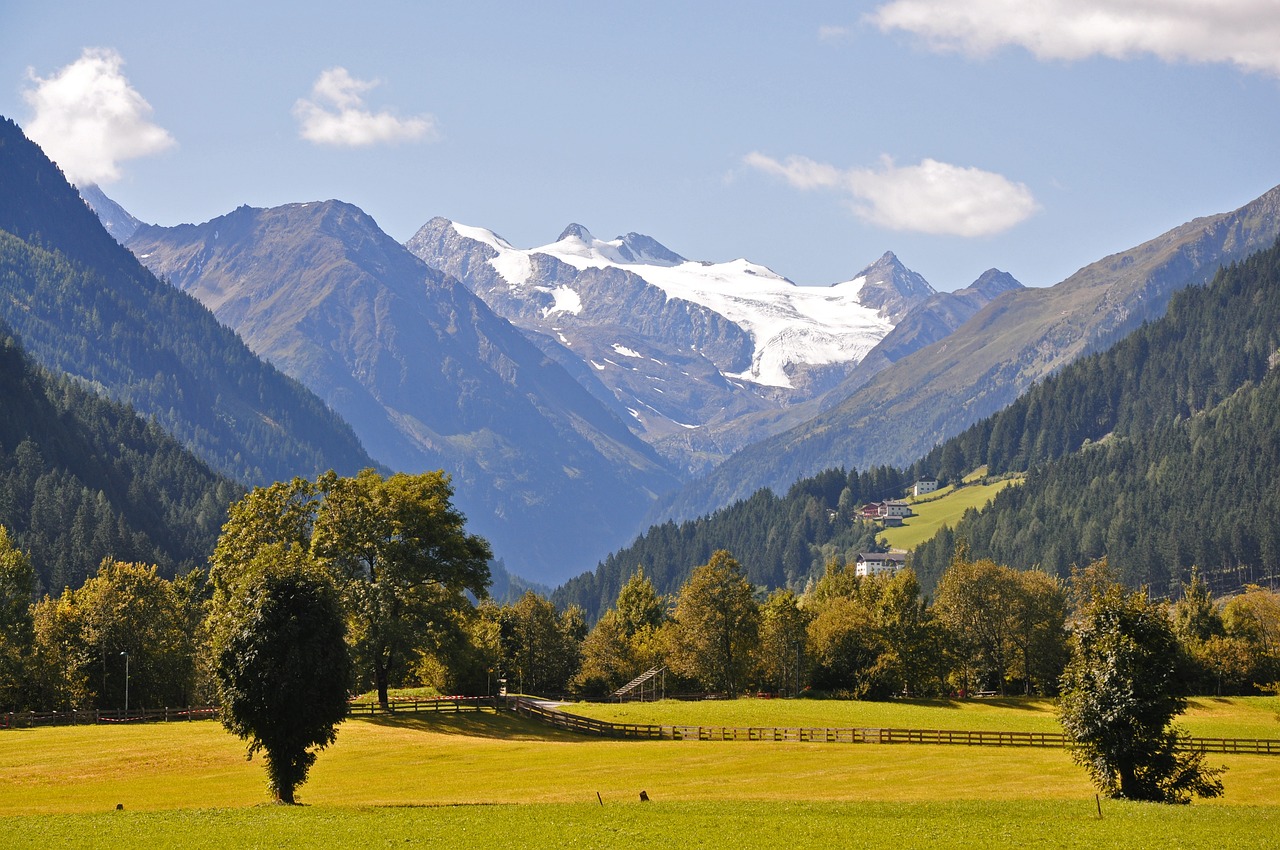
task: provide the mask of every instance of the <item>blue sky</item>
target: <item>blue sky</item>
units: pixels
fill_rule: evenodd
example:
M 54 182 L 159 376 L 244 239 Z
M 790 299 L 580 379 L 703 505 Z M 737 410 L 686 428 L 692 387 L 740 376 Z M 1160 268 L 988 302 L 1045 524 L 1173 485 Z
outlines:
M 8 2 L 0 10 L 0 113 L 19 121 L 78 180 L 98 179 L 106 192 L 143 220 L 163 224 L 207 220 L 237 207 L 337 198 L 359 205 L 401 242 L 436 214 L 492 229 L 520 248 L 550 243 L 571 220 L 605 240 L 629 231 L 645 232 L 687 257 L 718 261 L 744 256 L 806 285 L 842 281 L 889 249 L 941 290 L 965 286 L 990 266 L 1002 268 L 1029 285 L 1049 285 L 1108 253 L 1125 249 L 1193 217 L 1236 208 L 1280 183 L 1280 3 L 1275 0 L 966 0 L 892 0 L 858 3 L 641 3 L 221 2 Z

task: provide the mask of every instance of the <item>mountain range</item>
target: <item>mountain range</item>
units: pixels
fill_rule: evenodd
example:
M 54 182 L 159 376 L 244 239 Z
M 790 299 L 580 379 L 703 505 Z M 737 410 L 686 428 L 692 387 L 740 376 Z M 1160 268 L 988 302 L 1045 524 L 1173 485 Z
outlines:
M 313 390 L 350 423 L 374 458 L 395 470 L 414 471 L 443 468 L 453 476 L 456 501 L 474 531 L 488 538 L 513 573 L 543 581 L 559 580 L 628 539 L 655 498 L 678 483 L 665 463 L 574 377 L 454 278 L 430 268 L 380 229 L 371 217 L 348 203 L 325 201 L 265 209 L 241 208 L 202 224 L 173 227 L 140 226 L 126 244 L 153 272 L 202 301 L 259 355 Z
M 263 484 L 300 475 L 311 477 L 332 467 L 345 475 L 374 464 L 350 428 L 326 404 L 295 381 L 256 357 L 237 336 L 196 300 L 153 276 L 103 228 L 96 216 L 53 163 L 12 121 L 0 118 L 0 317 L 33 360 L 56 374 L 64 374 L 154 420 L 217 471 L 243 484 Z
M 613 605 L 626 581 L 641 567 L 660 593 L 677 593 L 694 567 L 722 547 L 735 552 L 753 584 L 801 590 L 822 577 L 831 561 L 848 565 L 858 553 L 884 548 L 879 524 L 864 520 L 859 505 L 903 496 L 920 477 L 939 476 L 948 487 L 941 492 L 968 504 L 961 482 L 1016 475 L 1019 480 L 980 509 L 971 508 L 907 555 L 925 592 L 932 593 L 963 541 L 971 559 L 986 558 L 1021 569 L 1036 568 L 1066 581 L 1073 567 L 1104 557 L 1129 586 L 1145 586 L 1156 597 L 1176 596 L 1195 571 L 1222 595 L 1252 583 L 1274 583 L 1280 575 L 1280 241 L 1221 270 L 1209 285 L 1185 287 L 1173 296 L 1165 315 L 1141 326 L 1106 349 L 1078 359 L 1032 387 L 1015 401 L 901 468 L 881 466 L 863 472 L 834 468 L 793 482 L 783 496 L 766 489 L 699 519 L 653 525 L 630 545 L 555 590 L 558 605 L 579 604 L 592 620 Z
M 1144 322 L 1162 316 L 1173 293 L 1186 286 L 1206 283 L 1222 266 L 1271 245 L 1280 233 L 1280 191 L 1277 187 L 1236 211 L 1198 218 L 1134 248 L 1092 263 L 1055 286 L 1011 290 L 990 301 L 953 331 L 881 368 L 869 381 L 855 372 L 849 384 L 829 392 L 828 399 L 845 397 L 799 425 L 746 447 L 656 506 L 650 520 L 700 516 L 767 486 L 781 492 L 797 479 L 831 467 L 860 468 L 883 463 L 906 465 L 937 444 L 1013 401 L 1021 392 L 1080 356 L 1104 348 Z
M 603 242 L 578 223 L 569 225 L 552 244 L 520 250 L 490 230 L 435 217 L 405 244 L 429 265 L 458 278 L 497 312 L 527 332 L 543 349 L 591 374 L 608 390 L 602 400 L 621 412 L 632 429 L 688 474 L 705 473 L 737 449 L 808 417 L 788 410 L 812 401 L 810 416 L 829 390 L 843 383 L 884 338 L 928 301 L 927 315 L 939 314 L 942 302 L 973 303 L 998 294 L 996 285 L 987 285 L 956 298 L 936 291 L 890 252 L 849 279 L 829 286 L 799 286 L 765 267 L 743 259 L 720 263 L 687 260 L 649 236 L 633 233 Z M 900 335 L 898 349 L 918 335 Z
M 632 233 L 607 242 L 574 224 L 542 248 L 518 249 L 489 230 L 436 217 L 400 246 L 358 208 L 334 200 L 259 210 L 245 207 L 201 225 L 152 228 L 96 196 L 113 233 L 162 278 L 195 295 L 263 357 L 308 387 L 346 419 L 374 458 L 391 468 L 446 468 L 455 474 L 460 506 L 516 572 L 540 581 L 559 581 L 628 539 L 646 522 L 701 516 L 767 487 L 779 492 L 818 470 L 909 463 L 1079 357 L 1105 348 L 1145 321 L 1161 316 L 1175 290 L 1207 281 L 1220 266 L 1269 245 L 1279 231 L 1277 190 L 1234 212 L 1198 219 L 1132 249 L 1094 263 L 1052 288 L 1029 290 L 994 268 L 963 290 L 939 294 L 889 252 L 854 276 L 827 287 L 802 287 L 747 259 L 715 264 L 688 260 L 648 236 Z

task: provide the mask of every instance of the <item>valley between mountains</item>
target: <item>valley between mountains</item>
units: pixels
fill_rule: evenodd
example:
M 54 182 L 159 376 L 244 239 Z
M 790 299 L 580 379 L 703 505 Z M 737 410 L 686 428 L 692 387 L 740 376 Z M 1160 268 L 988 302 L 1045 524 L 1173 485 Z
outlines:
M 604 241 L 576 223 L 542 246 L 520 249 L 485 227 L 432 217 L 403 245 L 386 234 L 364 210 L 337 200 L 237 209 L 204 223 L 162 227 L 142 223 L 93 186 L 82 193 L 99 216 L 86 218 L 74 209 L 75 192 L 53 168 L 10 122 L 7 126 L 8 185 L 32 225 L 9 224 L 28 243 L 73 258 L 85 275 L 61 286 L 68 297 L 90 304 L 94 277 L 188 294 L 296 392 L 303 392 L 340 424 L 333 438 L 283 410 L 243 416 L 243 404 L 203 425 L 194 411 L 212 383 L 166 389 L 174 379 L 129 378 L 118 370 L 132 348 L 73 354 L 69 339 L 102 337 L 90 307 L 65 310 L 59 319 L 16 308 L 3 316 L 40 365 L 85 379 L 163 423 L 184 444 L 242 485 L 370 464 L 408 472 L 442 468 L 452 474 L 458 506 L 510 572 L 550 588 L 584 572 L 655 524 L 701 518 L 769 488 L 779 494 L 823 470 L 907 466 L 1084 355 L 1105 349 L 1144 323 L 1160 317 L 1179 288 L 1206 283 L 1222 267 L 1271 245 L 1280 233 L 1280 189 L 1236 209 L 1195 220 L 1086 267 L 1056 286 L 1030 290 L 997 268 L 955 292 L 938 292 L 891 252 L 828 286 L 801 286 L 749 259 L 694 261 L 637 232 Z M 236 447 L 236 421 L 311 440 L 309 459 L 266 471 L 268 460 Z M 205 319 L 179 312 L 137 314 L 138 321 L 180 339 Z M 157 374 L 155 359 L 141 358 L 133 374 Z M 13 290 L 10 304 L 36 303 L 32 293 Z M 340 463 L 327 459 L 343 439 L 351 444 Z M 263 400 L 285 397 L 259 383 Z M 217 391 L 216 404 L 234 403 L 228 390 Z

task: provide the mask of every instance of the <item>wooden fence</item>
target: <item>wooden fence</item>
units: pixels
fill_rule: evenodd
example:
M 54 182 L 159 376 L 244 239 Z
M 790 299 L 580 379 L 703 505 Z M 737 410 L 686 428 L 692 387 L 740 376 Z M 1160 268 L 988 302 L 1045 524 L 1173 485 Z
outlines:
M 438 714 L 486 711 L 497 712 L 504 704 L 506 699 L 502 697 L 452 697 L 443 699 L 411 700 L 391 700 L 386 710 L 378 702 L 350 703 L 349 716 L 363 716 L 430 713 Z
M 590 735 L 626 739 L 692 741 L 751 741 L 864 744 L 921 744 L 977 746 L 1066 748 L 1067 741 L 1063 733 L 955 730 L 894 729 L 882 728 L 740 727 L 639 724 L 619 724 L 582 717 L 523 698 L 514 698 L 510 707 L 523 716 L 543 722 L 553 727 Z M 1261 739 L 1189 738 L 1186 745 L 1188 749 L 1219 753 L 1280 755 L 1280 739 Z
M 171 722 L 217 718 L 218 707 L 200 707 L 149 709 L 132 709 L 127 713 L 120 709 L 102 710 L 42 711 L 13 712 L 0 714 L 0 729 L 32 728 L 46 726 L 127 723 Z M 502 698 L 477 697 L 456 697 L 446 699 L 393 701 L 385 711 L 378 703 L 351 703 L 349 710 L 349 716 L 393 715 L 403 713 L 450 713 L 474 711 L 497 711 L 502 703 Z
M 441 699 L 392 701 L 385 710 L 376 702 L 350 704 L 350 716 L 512 711 L 555 728 L 592 736 L 636 740 L 709 741 L 750 741 L 864 744 L 921 744 L 977 746 L 1066 748 L 1067 742 L 1063 733 L 872 728 L 782 727 L 740 727 L 612 723 L 576 715 L 526 697 L 458 697 Z M 115 723 L 176 722 L 216 718 L 217 707 L 192 707 L 133 710 L 92 710 L 57 712 L 20 712 L 0 714 L 0 729 L 30 728 L 40 726 Z M 1211 753 L 1280 755 L 1280 739 L 1189 738 L 1186 748 Z
M 127 723 L 173 722 L 210 719 L 217 716 L 218 711 L 216 707 L 203 706 L 182 708 L 134 709 L 127 712 L 118 709 L 112 710 L 31 711 L 0 714 L 0 728 L 5 729 L 69 725 Z

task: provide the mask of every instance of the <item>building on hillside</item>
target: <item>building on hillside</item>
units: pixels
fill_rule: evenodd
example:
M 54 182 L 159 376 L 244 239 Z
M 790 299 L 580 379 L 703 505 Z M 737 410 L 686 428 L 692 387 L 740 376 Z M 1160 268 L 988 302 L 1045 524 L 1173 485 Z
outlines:
M 918 498 L 923 495 L 934 492 L 938 489 L 938 480 L 929 478 L 931 479 L 921 479 L 915 482 L 913 489 L 913 495 Z
M 904 500 L 888 500 L 883 502 L 868 503 L 855 512 L 855 518 L 881 521 L 887 524 L 900 525 L 903 518 L 914 515 L 910 507 Z
M 909 517 L 913 515 L 911 508 L 907 502 L 900 500 L 889 500 L 882 503 L 880 517 L 895 517 L 902 518 Z
M 891 552 L 889 553 L 859 553 L 856 558 L 855 567 L 855 575 L 860 576 L 867 576 L 885 572 L 893 573 L 905 565 L 906 552 Z

